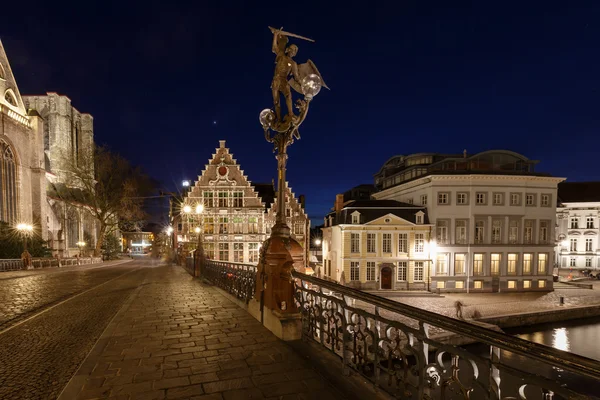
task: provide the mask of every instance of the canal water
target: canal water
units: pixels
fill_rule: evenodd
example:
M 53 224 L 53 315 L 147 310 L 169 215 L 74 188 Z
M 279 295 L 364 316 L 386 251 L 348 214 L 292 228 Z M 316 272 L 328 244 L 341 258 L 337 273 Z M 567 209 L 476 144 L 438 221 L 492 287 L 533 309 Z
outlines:
M 539 343 L 600 361 L 600 317 L 579 320 L 567 321 L 528 327 L 505 329 L 505 332 L 526 340 Z M 593 379 L 579 376 L 555 367 L 541 365 L 533 360 L 503 351 L 501 357 L 503 363 L 540 375 L 549 377 L 588 396 L 592 399 L 600 399 L 600 382 Z M 480 345 L 473 345 L 482 356 L 490 350 Z M 507 396 L 513 393 L 502 393 Z M 537 397 L 537 393 L 533 397 Z

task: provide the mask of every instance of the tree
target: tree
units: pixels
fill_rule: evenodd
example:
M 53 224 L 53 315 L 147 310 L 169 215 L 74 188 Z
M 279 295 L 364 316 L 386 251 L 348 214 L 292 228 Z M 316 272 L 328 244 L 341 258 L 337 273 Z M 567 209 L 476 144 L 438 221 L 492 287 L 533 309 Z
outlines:
M 133 167 L 126 159 L 104 147 L 95 146 L 88 151 L 81 151 L 75 156 L 68 156 L 62 157 L 62 172 L 58 178 L 65 184 L 54 184 L 57 196 L 62 200 L 70 204 L 86 208 L 91 215 L 98 221 L 98 235 L 94 251 L 95 256 L 99 255 L 106 237 L 114 233 L 122 221 L 133 223 L 145 220 L 146 214 L 143 207 L 143 197 L 151 191 L 152 187 L 150 179 L 143 173 L 139 167 Z
M 118 238 L 114 234 L 110 234 L 106 236 L 102 246 L 103 255 L 106 260 L 110 260 L 117 259 L 120 251 L 120 243 Z

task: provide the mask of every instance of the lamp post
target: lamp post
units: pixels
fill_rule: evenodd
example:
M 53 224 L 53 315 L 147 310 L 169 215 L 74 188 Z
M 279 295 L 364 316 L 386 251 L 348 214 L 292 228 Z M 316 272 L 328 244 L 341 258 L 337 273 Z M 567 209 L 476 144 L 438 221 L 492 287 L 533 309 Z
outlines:
M 198 276 L 202 275 L 203 269 L 204 255 L 202 243 L 203 223 L 203 219 L 204 205 L 199 203 L 195 208 L 196 214 L 198 217 L 198 226 L 196 226 L 195 231 L 197 235 L 197 245 L 196 250 L 194 253 L 195 257 L 194 262 L 194 276 Z
M 28 251 L 27 247 L 28 243 L 28 237 L 32 235 L 33 231 L 33 226 L 29 224 L 21 223 L 19 223 L 16 227 L 17 230 L 22 237 L 23 238 L 23 242 L 24 252 Z
M 271 231 L 271 235 L 264 243 L 261 249 L 258 266 L 255 295 L 255 299 L 259 304 L 261 322 L 271 325 L 274 332 L 283 339 L 298 339 L 300 331 L 295 327 L 299 321 L 298 311 L 294 300 L 294 292 L 291 274 L 292 268 L 301 272 L 306 272 L 305 257 L 306 251 L 303 246 L 291 237 L 290 229 L 286 222 L 286 169 L 288 157 L 287 149 L 294 141 L 300 139 L 299 128 L 305 119 L 311 102 L 325 84 L 314 63 L 310 60 L 304 64 L 297 64 L 293 58 L 298 53 L 298 48 L 295 44 L 287 45 L 290 37 L 312 41 L 313 40 L 278 29 L 270 28 L 273 35 L 272 50 L 276 55 L 275 70 L 271 86 L 273 98 L 273 109 L 266 108 L 260 113 L 259 120 L 263 128 L 266 141 L 274 145 L 273 151 L 276 155 L 278 175 L 276 222 Z M 292 89 L 304 97 L 295 101 L 296 114 L 293 109 Z M 283 95 L 288 114 L 282 115 L 281 104 L 281 93 Z M 293 324 L 295 328 L 284 328 L 285 324 Z M 275 329 L 272 324 L 280 325 Z
M 87 243 L 79 241 L 81 242 L 77 242 L 76 245 L 78 246 L 79 250 L 79 255 L 81 258 L 82 254 L 82 248 L 85 247 L 86 244 Z

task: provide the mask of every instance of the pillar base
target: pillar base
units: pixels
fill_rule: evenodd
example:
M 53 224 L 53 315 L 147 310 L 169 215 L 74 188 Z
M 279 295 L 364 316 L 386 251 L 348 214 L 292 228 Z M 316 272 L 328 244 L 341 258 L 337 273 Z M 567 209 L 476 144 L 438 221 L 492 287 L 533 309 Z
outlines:
M 301 313 L 281 313 L 263 307 L 262 324 L 281 340 L 288 341 L 298 340 L 301 339 L 302 333 L 302 328 Z M 248 305 L 248 310 L 253 317 L 260 321 L 261 321 L 261 311 L 259 301 L 252 299 Z

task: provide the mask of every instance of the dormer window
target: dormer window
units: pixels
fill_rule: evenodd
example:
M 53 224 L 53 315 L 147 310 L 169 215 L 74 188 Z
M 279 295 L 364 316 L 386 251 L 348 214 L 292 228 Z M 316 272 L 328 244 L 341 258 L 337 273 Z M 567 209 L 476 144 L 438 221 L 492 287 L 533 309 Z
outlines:
M 360 213 L 357 211 L 355 211 L 355 212 L 351 214 L 351 218 L 352 224 L 360 224 Z
M 423 224 L 424 213 L 421 211 L 420 211 L 416 213 L 416 224 Z

